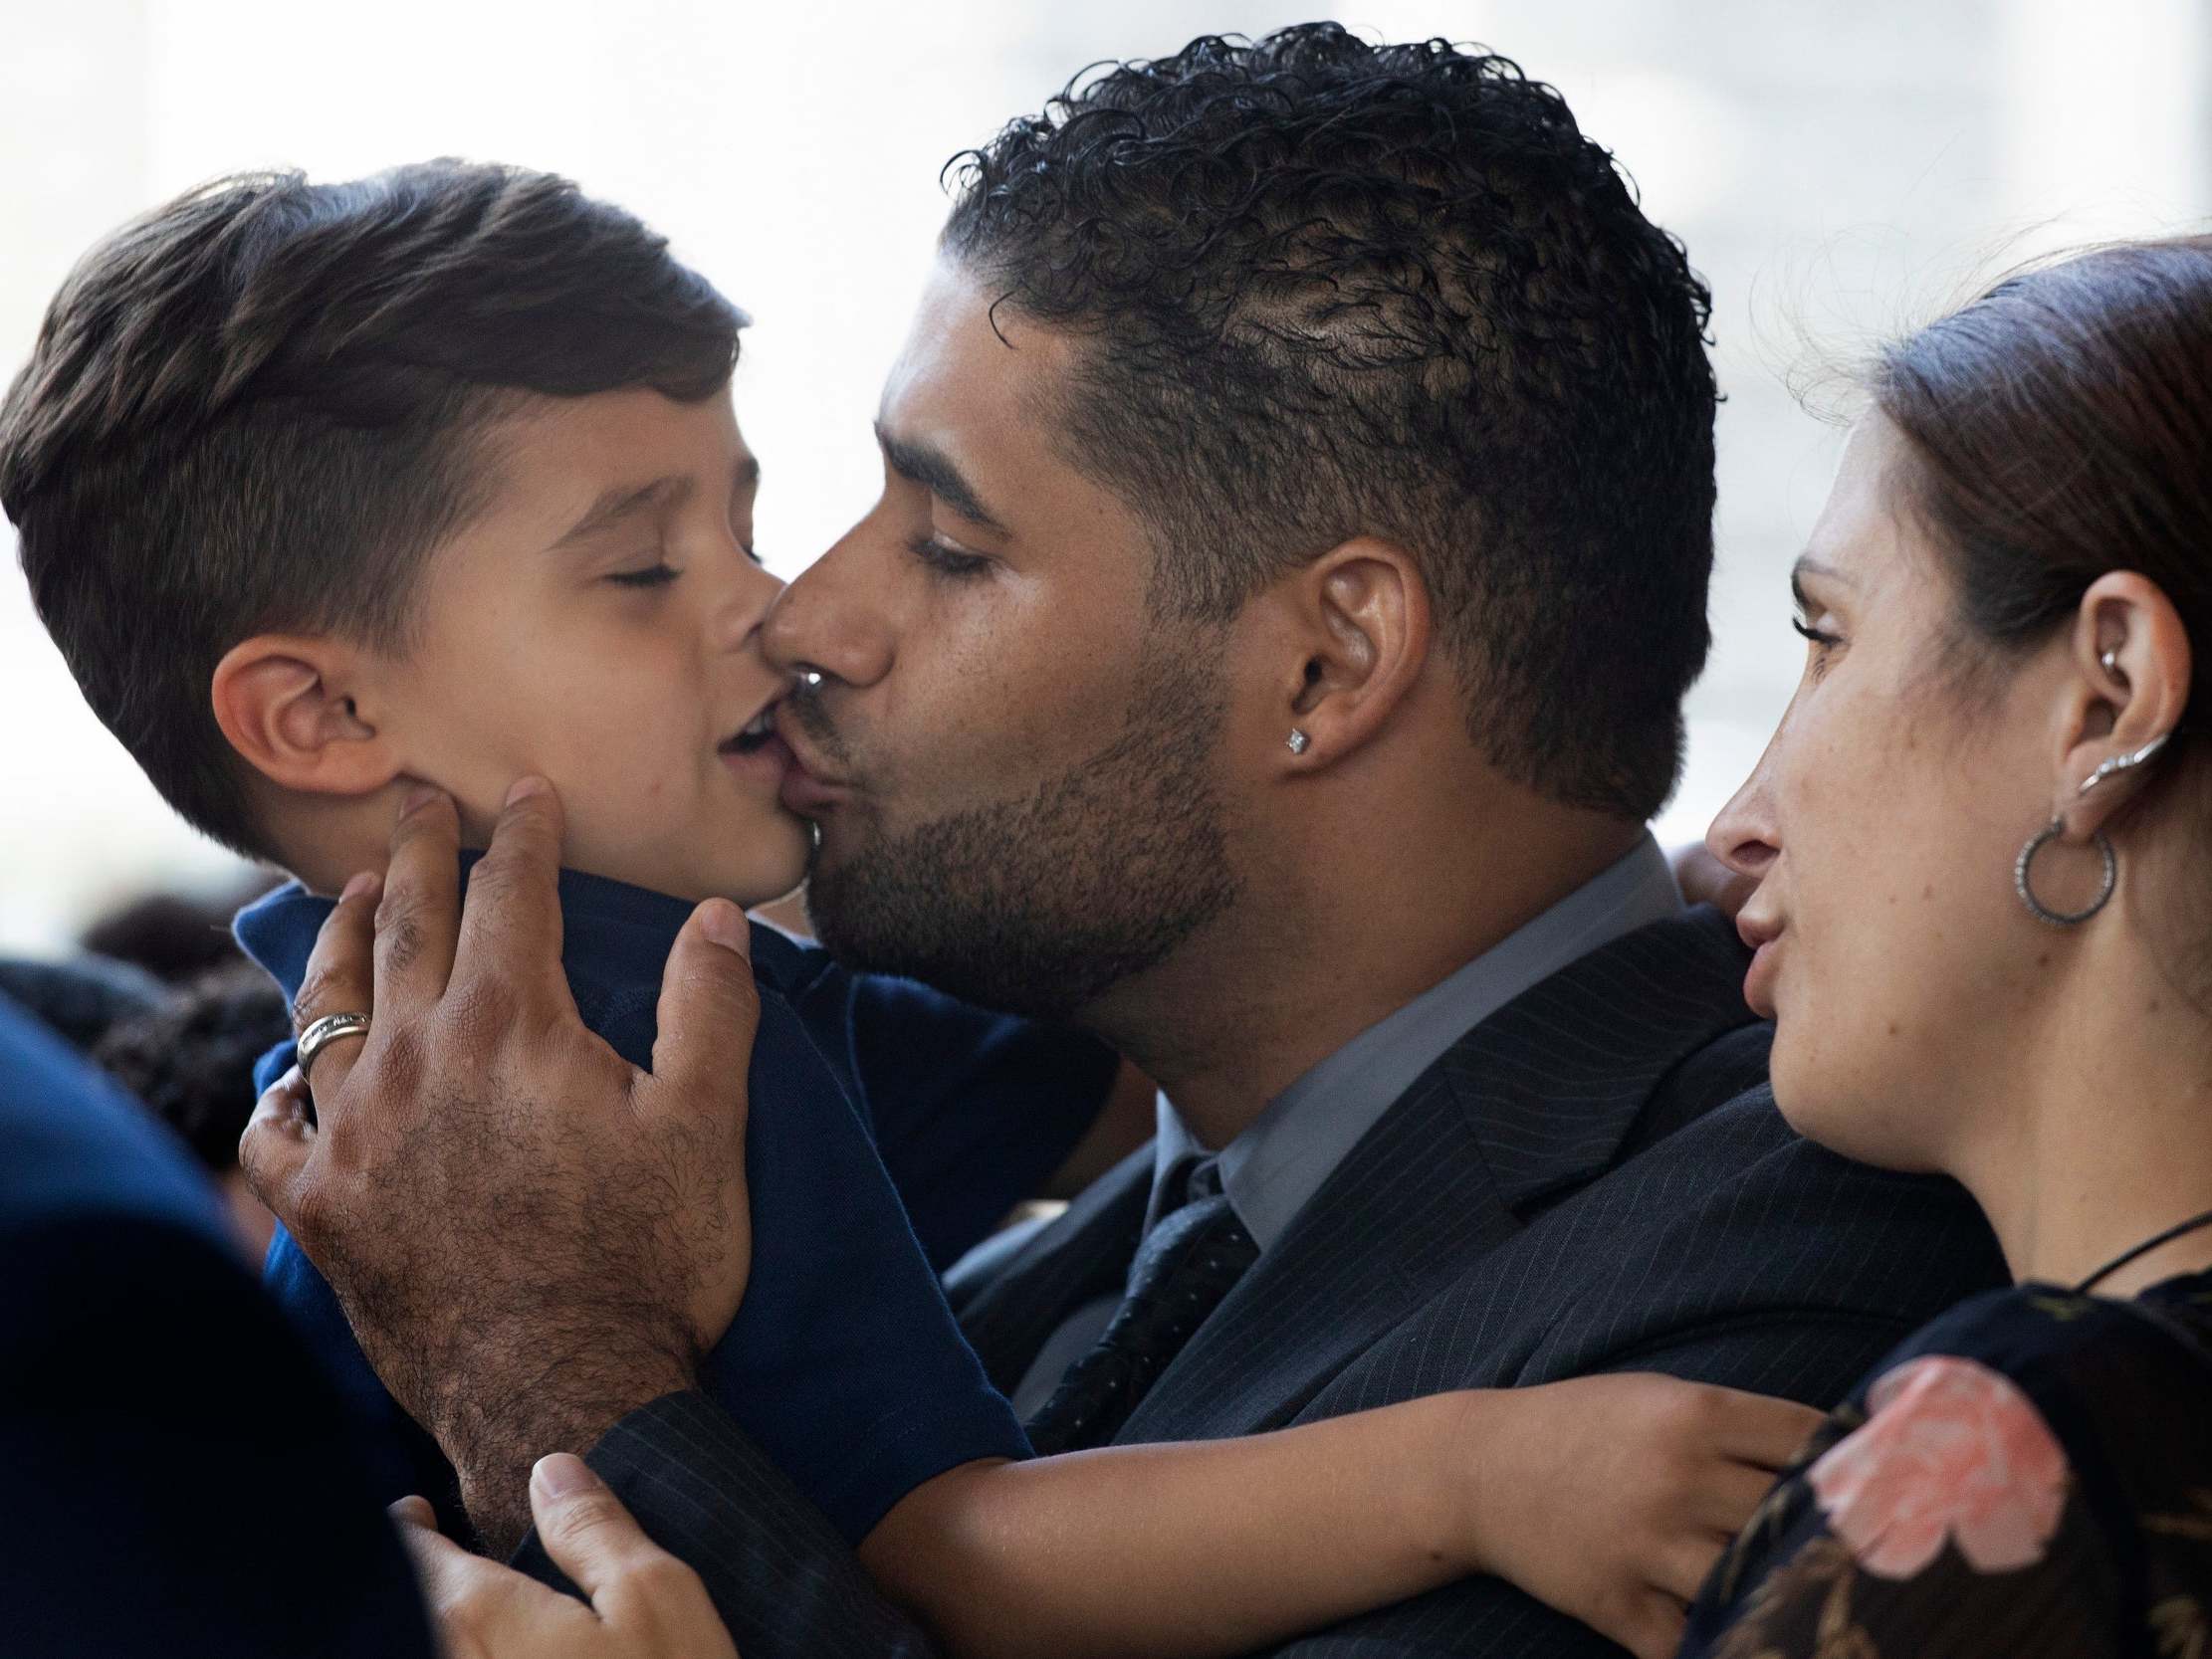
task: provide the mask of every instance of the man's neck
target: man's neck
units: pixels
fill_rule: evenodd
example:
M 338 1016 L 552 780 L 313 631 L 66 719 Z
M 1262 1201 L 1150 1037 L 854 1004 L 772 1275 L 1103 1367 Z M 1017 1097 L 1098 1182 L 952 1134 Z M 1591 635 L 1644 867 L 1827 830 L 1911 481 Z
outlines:
M 1250 1126 L 1273 1099 L 1305 1072 L 1551 909 L 1625 856 L 1644 833 L 1642 827 L 1576 814 L 1505 846 L 1457 845 L 1440 857 L 1393 847 L 1363 877 L 1340 861 L 1334 869 L 1292 863 L 1248 887 L 1231 911 L 1160 965 L 1110 991 L 1082 1017 L 1159 1083 L 1192 1133 L 1209 1147 L 1224 1146 Z

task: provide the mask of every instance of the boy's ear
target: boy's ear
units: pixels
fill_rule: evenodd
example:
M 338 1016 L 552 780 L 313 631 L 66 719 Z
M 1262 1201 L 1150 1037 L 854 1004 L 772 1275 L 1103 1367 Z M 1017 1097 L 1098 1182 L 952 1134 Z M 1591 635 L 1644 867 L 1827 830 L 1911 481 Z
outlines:
M 261 634 L 231 649 L 218 664 L 212 680 L 213 709 L 218 725 L 232 747 L 255 769 L 282 788 L 313 794 L 351 796 L 369 794 L 392 782 L 402 769 L 395 747 L 359 710 L 356 695 L 366 677 L 360 652 L 328 638 Z

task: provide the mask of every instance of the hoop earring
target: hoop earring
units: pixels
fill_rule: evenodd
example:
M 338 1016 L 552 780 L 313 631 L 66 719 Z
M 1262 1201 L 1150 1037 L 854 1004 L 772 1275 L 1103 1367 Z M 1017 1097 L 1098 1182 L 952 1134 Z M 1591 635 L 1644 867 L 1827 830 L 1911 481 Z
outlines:
M 2117 857 L 2111 842 L 2101 829 L 2093 832 L 2092 839 L 2102 861 L 2102 879 L 2100 893 L 2085 909 L 2070 913 L 2053 911 L 2039 900 L 2031 888 L 2031 868 L 2035 857 L 2044 847 L 2063 833 L 2065 820 L 2057 818 L 2030 838 L 2021 850 L 2015 865 L 2015 887 L 2021 902 L 2034 918 L 2054 927 L 2074 927 L 2094 917 L 2108 904 L 2116 887 Z

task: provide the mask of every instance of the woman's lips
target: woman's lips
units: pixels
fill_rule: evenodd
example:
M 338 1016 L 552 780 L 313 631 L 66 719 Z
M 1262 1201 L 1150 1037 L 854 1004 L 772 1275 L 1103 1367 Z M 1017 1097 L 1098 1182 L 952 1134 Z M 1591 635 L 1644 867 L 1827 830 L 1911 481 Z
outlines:
M 1758 945 L 1745 976 L 1743 993 L 1746 1004 L 1763 1019 L 1775 1018 L 1774 987 L 1773 982 L 1778 970 L 1777 961 L 1778 937 L 1770 937 Z

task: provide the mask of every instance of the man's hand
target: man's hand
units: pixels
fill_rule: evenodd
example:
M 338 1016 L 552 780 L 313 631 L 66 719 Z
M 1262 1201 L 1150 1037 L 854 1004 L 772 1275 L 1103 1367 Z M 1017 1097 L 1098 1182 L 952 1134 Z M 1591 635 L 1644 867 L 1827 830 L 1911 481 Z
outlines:
M 313 1114 L 297 1071 L 263 1097 L 240 1144 L 248 1180 L 331 1282 L 369 1360 L 399 1403 L 434 1435 L 461 1475 L 462 1497 L 486 1545 L 505 1554 L 527 1530 L 526 1472 L 538 1456 L 584 1449 L 628 1410 L 694 1384 L 699 1358 L 734 1319 L 749 1271 L 751 1235 L 744 1170 L 747 1071 L 759 1013 L 744 913 L 725 901 L 703 904 L 687 924 L 665 967 L 651 1073 L 634 1069 L 581 1025 L 562 972 L 556 879 L 562 820 L 549 785 L 527 778 L 514 789 L 461 906 L 453 803 L 427 790 L 401 814 L 384 880 L 357 878 L 324 928 L 294 1011 L 299 1028 L 341 1011 L 373 1015 L 366 1039 L 340 1038 L 314 1060 Z
M 436 1532 L 430 1505 L 418 1498 L 404 1499 L 391 1510 L 416 1564 L 446 1659 L 737 1659 L 736 1650 L 696 1572 L 651 1543 L 619 1501 L 578 1458 L 558 1453 L 540 1462 L 530 1481 L 530 1506 L 549 1555 L 589 1598 L 582 1602 L 464 1550 Z

